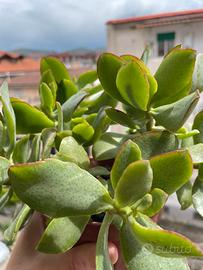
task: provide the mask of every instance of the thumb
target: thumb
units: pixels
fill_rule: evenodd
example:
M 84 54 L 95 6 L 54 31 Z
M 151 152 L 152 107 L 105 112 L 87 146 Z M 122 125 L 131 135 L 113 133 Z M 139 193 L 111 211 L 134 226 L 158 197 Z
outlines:
M 95 262 L 96 260 L 96 244 L 92 243 L 89 243 L 74 247 L 71 251 L 72 255 L 71 257 L 72 261 L 71 266 L 72 264 L 72 269 L 89 270 L 95 270 L 96 266 Z M 118 250 L 114 243 L 109 243 L 109 254 L 112 264 L 114 264 L 117 262 L 118 258 Z

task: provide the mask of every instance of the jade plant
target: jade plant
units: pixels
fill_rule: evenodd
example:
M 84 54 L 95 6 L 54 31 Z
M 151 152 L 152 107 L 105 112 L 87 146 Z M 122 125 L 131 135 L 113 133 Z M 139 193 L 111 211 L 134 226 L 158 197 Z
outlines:
M 2 209 L 12 202 L 20 209 L 4 233 L 4 238 L 7 243 L 13 243 L 18 232 L 36 210 L 46 217 L 46 228 L 36 248 L 39 252 L 52 253 L 62 253 L 72 248 L 80 238 L 87 224 L 99 219 L 101 223 L 96 246 L 96 270 L 109 270 L 113 268 L 108 255 L 107 246 L 109 226 L 116 226 L 120 236 L 120 246 L 127 269 L 134 270 L 162 269 L 167 270 L 189 270 L 185 257 L 203 258 L 203 252 L 185 236 L 163 229 L 153 221 L 153 217 L 161 211 L 170 195 L 176 193 L 182 211 L 193 205 L 199 214 L 203 217 L 203 111 L 199 112 L 193 119 L 186 123 L 198 102 L 202 88 L 202 57 L 193 50 L 177 46 L 166 54 L 154 76 L 147 67 L 148 53 L 146 49 L 140 59 L 132 55 L 117 56 L 107 52 L 100 56 L 97 63 L 97 71 L 89 71 L 76 78 L 71 77 L 64 64 L 52 57 L 46 57 L 41 60 L 41 77 L 39 85 L 39 106 L 34 106 L 14 97 L 9 97 L 8 86 L 5 81 L 1 87 L 1 97 L 2 109 L 0 127 L 0 184 L 1 188 L 0 207 Z M 195 182 L 192 177 L 194 171 L 199 171 Z M 115 127 L 122 132 L 110 132 Z

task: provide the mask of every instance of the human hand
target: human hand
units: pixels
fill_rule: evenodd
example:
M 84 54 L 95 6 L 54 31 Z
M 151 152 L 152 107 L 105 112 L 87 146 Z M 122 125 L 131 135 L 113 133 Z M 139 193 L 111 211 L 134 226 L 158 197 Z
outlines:
M 28 225 L 24 228 L 19 236 L 15 245 L 10 259 L 6 268 L 6 270 L 66 270 L 95 270 L 95 263 L 96 241 L 97 236 L 99 228 L 99 224 L 89 224 L 84 232 L 82 237 L 79 241 L 77 245 L 69 251 L 63 254 L 47 254 L 41 253 L 35 250 L 35 247 L 41 236 L 44 229 L 44 223 L 41 214 L 35 213 L 32 218 Z M 110 258 L 112 262 L 115 266 L 115 270 L 123 270 L 125 269 L 119 255 L 118 242 L 118 236 L 116 230 L 111 227 L 109 237 L 110 240 L 109 245 L 109 252 Z

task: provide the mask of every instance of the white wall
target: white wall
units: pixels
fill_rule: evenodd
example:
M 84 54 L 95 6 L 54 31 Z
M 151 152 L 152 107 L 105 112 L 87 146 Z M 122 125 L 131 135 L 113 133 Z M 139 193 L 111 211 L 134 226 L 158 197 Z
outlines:
M 158 55 L 158 51 L 157 34 L 167 32 L 176 32 L 175 45 L 181 44 L 185 47 L 190 47 L 195 49 L 199 52 L 203 53 L 203 21 L 201 22 L 189 23 L 179 24 L 175 24 L 167 26 L 162 26 L 154 28 L 135 29 L 133 26 L 133 23 L 129 24 L 119 25 L 107 25 L 107 31 L 108 51 L 118 54 L 123 54 L 130 53 L 134 54 L 139 57 L 141 56 L 143 50 L 147 44 L 151 44 L 153 49 L 152 56 L 149 66 L 154 72 L 162 59 Z

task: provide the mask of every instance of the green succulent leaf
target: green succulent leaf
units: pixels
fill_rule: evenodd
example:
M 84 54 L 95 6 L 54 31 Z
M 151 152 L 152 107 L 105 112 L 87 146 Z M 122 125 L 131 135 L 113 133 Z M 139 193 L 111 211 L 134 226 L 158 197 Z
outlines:
M 46 128 L 48 129 L 44 129 L 41 134 L 42 146 L 42 159 L 46 159 L 46 158 L 50 157 L 50 155 L 52 148 L 54 145 L 54 143 L 56 135 L 56 129 L 54 128 Z
M 90 173 L 94 176 L 109 176 L 110 174 L 109 170 L 104 167 L 100 166 L 96 166 L 94 167 L 93 167 L 89 169 L 89 173 Z
M 199 175 L 195 181 L 194 185 L 193 186 L 192 195 L 192 199 L 194 207 L 201 216 L 203 217 L 203 180 L 199 170 Z M 200 166 L 200 170 L 202 171 L 202 163 Z
M 99 213 L 112 208 L 112 200 L 109 195 L 108 192 L 99 181 L 86 171 L 82 169 L 72 162 L 63 162 L 56 159 L 47 159 L 49 160 L 38 162 L 19 165 L 10 167 L 9 176 L 13 188 L 19 198 L 33 209 L 53 217 L 91 215 L 97 213 Z
M 9 160 L 1 156 L 0 157 L 0 187 L 4 182 L 4 181 L 8 179 L 8 170 L 11 164 Z
M 131 61 L 121 67 L 117 75 L 116 82 L 116 84 L 120 93 L 124 100 L 130 104 L 134 107 L 137 108 L 137 107 L 145 111 L 147 110 L 147 106 L 149 99 L 149 84 L 145 72 L 141 69 L 139 64 L 134 61 Z
M 168 196 L 163 190 L 156 188 L 154 188 L 150 193 L 152 197 L 152 202 L 151 206 L 144 211 L 141 212 L 150 217 L 151 217 L 155 215 L 160 212 L 160 211 L 164 206 L 168 197 Z
M 98 141 L 97 140 L 93 146 L 93 155 L 96 160 L 103 160 L 112 159 L 115 157 L 119 147 L 120 146 L 122 141 L 125 136 L 126 135 L 122 134 L 108 132 L 108 133 L 103 134 Z
M 161 256 L 168 257 L 178 257 L 176 256 L 185 257 L 203 257 L 203 252 L 193 243 L 185 237 L 179 234 L 161 229 L 156 228 L 146 227 L 137 222 L 132 216 L 128 216 L 128 222 L 137 239 L 147 248 L 152 252 Z
M 198 134 L 193 137 L 194 139 L 195 144 L 199 143 L 203 143 L 203 111 L 200 112 L 196 115 L 194 120 L 192 129 L 196 129 L 199 130 L 199 134 Z
M 106 113 L 108 116 L 112 121 L 121 125 L 124 126 L 134 129 L 135 128 L 135 124 L 132 119 L 128 115 L 121 111 L 116 109 L 110 108 L 108 109 L 106 109 Z
M 86 122 L 85 122 L 74 126 L 72 130 L 72 134 L 74 138 L 75 138 L 81 143 L 85 143 L 90 142 L 93 138 L 94 134 L 94 130 L 93 127 Z
M 131 164 L 131 163 L 141 159 L 141 152 L 139 148 L 135 143 L 130 140 L 129 140 L 123 144 L 120 149 L 117 155 L 112 168 L 111 173 L 111 182 L 114 189 L 115 189 L 120 179 L 122 174 L 129 164 Z
M 86 86 L 86 85 L 94 83 L 97 79 L 98 78 L 97 76 L 97 72 L 95 70 L 91 70 L 89 71 L 84 72 L 86 73 L 82 73 L 79 77 L 77 81 L 77 85 L 78 85 L 80 89 Z
M 12 188 L 10 188 L 1 196 L 0 197 L 0 210 L 4 208 L 4 206 L 8 203 L 11 198 L 13 194 L 13 192 Z
M 49 116 L 51 116 L 53 110 L 55 106 L 55 101 L 51 90 L 47 84 L 43 82 L 43 83 L 40 84 L 40 86 L 39 90 L 40 96 L 41 108 L 43 112 Z
M 187 147 L 188 150 L 191 156 L 193 163 L 196 164 L 203 163 L 203 143 L 201 143 Z
M 198 89 L 198 90 L 202 92 L 203 90 L 203 74 L 202 76 L 203 72 L 203 54 L 198 54 L 196 59 L 194 71 L 193 75 L 192 86 L 192 90 L 194 91 Z
M 113 216 L 107 212 L 101 225 L 99 233 L 97 240 L 96 249 L 96 269 L 99 270 L 113 270 L 113 267 L 111 261 L 109 257 L 108 244 L 108 235 L 109 227 L 112 221 Z
M 120 240 L 122 252 L 126 266 L 128 270 L 163 270 L 189 270 L 189 266 L 187 264 L 185 259 L 179 258 L 168 258 L 159 256 L 155 254 L 154 254 L 147 249 L 146 250 L 145 245 L 142 245 L 136 238 L 136 237 L 130 227 L 127 223 L 125 223 L 122 228 L 120 234 Z
M 115 194 L 115 199 L 118 203 L 119 205 L 123 207 L 129 205 L 131 205 L 141 198 L 147 193 L 150 191 L 152 184 L 153 174 L 149 161 L 143 160 L 139 160 L 141 161 L 136 161 L 130 164 L 124 171 L 116 187 Z
M 94 130 L 94 135 L 90 143 L 93 143 L 98 140 L 101 136 L 108 128 L 110 124 L 110 120 L 109 119 L 106 115 L 105 111 L 105 107 L 101 107 L 96 115 L 96 116 L 93 122 L 92 121 L 92 126 Z
M 151 50 L 151 46 L 147 45 L 144 50 L 141 57 L 141 60 L 147 65 L 149 61 L 152 49 Z
M 64 79 L 66 79 L 70 80 L 70 76 L 68 72 L 68 71 L 63 63 L 56 58 L 52 57 L 45 57 L 41 59 L 40 68 L 41 74 L 42 74 L 46 71 L 50 69 L 51 70 L 56 82 L 59 83 Z
M 193 166 L 191 158 L 189 152 L 186 150 L 179 150 L 175 151 L 163 154 L 153 157 L 150 161 L 151 166 L 153 171 L 153 188 L 157 188 L 161 189 L 167 193 L 167 194 L 171 194 L 177 190 L 187 182 L 189 181 L 191 176 L 192 176 Z
M 67 251 L 73 247 L 77 242 L 81 236 L 82 233 L 89 220 L 89 216 L 80 216 L 76 217 L 67 217 L 55 218 L 49 223 L 42 236 L 37 246 L 37 250 L 41 252 L 54 254 L 59 253 L 63 253 Z
M 5 231 L 4 234 L 4 240 L 8 243 L 12 243 L 15 239 L 18 232 L 24 224 L 29 217 L 32 212 L 32 210 L 26 205 L 24 205 L 14 220 Z
M 121 58 L 113 54 L 109 53 L 103 53 L 99 58 L 97 64 L 97 71 L 98 77 L 103 88 L 110 96 L 122 102 L 126 103 L 126 102 L 122 97 L 120 94 L 116 85 L 116 78 L 119 70 L 123 64 L 124 62 Z
M 161 106 L 154 109 L 150 112 L 156 121 L 156 124 L 162 126 L 171 131 L 176 131 L 182 127 L 189 117 L 193 111 L 199 100 L 199 93 L 198 91 L 196 92 L 191 94 L 173 103 L 166 105 Z
M 30 137 L 31 136 L 27 135 L 23 137 L 16 143 L 13 153 L 12 158 L 15 164 L 16 163 L 24 163 L 28 161 L 30 154 Z
M 4 108 L 2 108 L 6 124 L 7 128 L 7 131 L 9 139 L 9 144 L 6 148 L 7 155 L 9 156 L 13 150 L 14 146 L 15 146 L 16 136 L 16 118 L 11 104 L 9 95 L 8 84 L 6 81 L 4 81 L 0 89 L 1 95 L 1 99 L 3 107 Z
M 175 135 L 170 133 L 167 131 L 149 131 L 151 132 L 138 133 L 132 136 L 131 139 L 134 142 L 138 145 L 142 153 L 143 159 L 148 159 L 154 156 L 158 155 L 162 153 L 165 153 L 178 149 L 179 144 L 178 140 Z
M 41 135 L 35 135 L 32 141 L 31 148 L 31 152 L 29 160 L 29 162 L 33 162 L 38 161 L 40 160 L 41 152 L 42 148 Z
M 87 112 L 88 114 L 97 113 L 101 107 L 104 107 L 109 106 L 114 108 L 117 104 L 118 102 L 117 100 L 113 98 L 105 92 L 102 92 L 100 96 L 92 100 L 93 99 L 88 100 L 84 105 L 88 107 L 88 111 Z
M 177 189 L 177 197 L 179 202 L 181 206 L 181 210 L 184 210 L 188 208 L 192 205 L 192 185 L 190 181 L 188 182 L 182 186 L 178 191 Z
M 63 116 L 65 122 L 68 122 L 71 118 L 74 112 L 82 100 L 87 96 L 87 92 L 83 91 L 79 91 L 79 92 L 70 97 L 62 106 Z
M 136 215 L 137 212 L 141 212 L 142 213 L 146 211 L 152 204 L 152 199 L 153 199 L 151 194 L 147 193 L 149 194 L 147 194 L 133 205 L 131 207 L 132 210 L 136 210 L 134 211 Z
M 54 125 L 53 121 L 48 118 L 43 112 L 27 103 L 18 99 L 12 99 L 11 102 L 15 115 L 16 119 L 16 128 L 17 134 L 37 133 L 42 131 L 42 129 L 50 127 L 53 127 Z
M 158 90 L 153 99 L 152 102 L 155 107 L 172 103 L 182 98 L 188 94 L 191 88 L 193 72 L 196 58 L 196 52 L 191 49 L 187 49 L 175 48 L 169 52 L 165 57 L 162 62 L 155 74 L 155 78 L 158 84 Z
M 75 95 L 78 91 L 78 89 L 76 85 L 72 81 L 67 79 L 63 79 L 58 86 L 57 95 L 57 101 L 58 101 L 62 104 L 66 102 L 71 96 Z
M 57 153 L 56 157 L 64 161 L 68 161 L 76 163 L 79 166 L 84 169 L 88 169 L 90 165 L 90 161 L 87 153 L 82 146 L 78 144 L 78 143 L 73 137 L 69 136 L 67 137 L 66 137 L 62 140 L 59 148 L 59 152 Z

